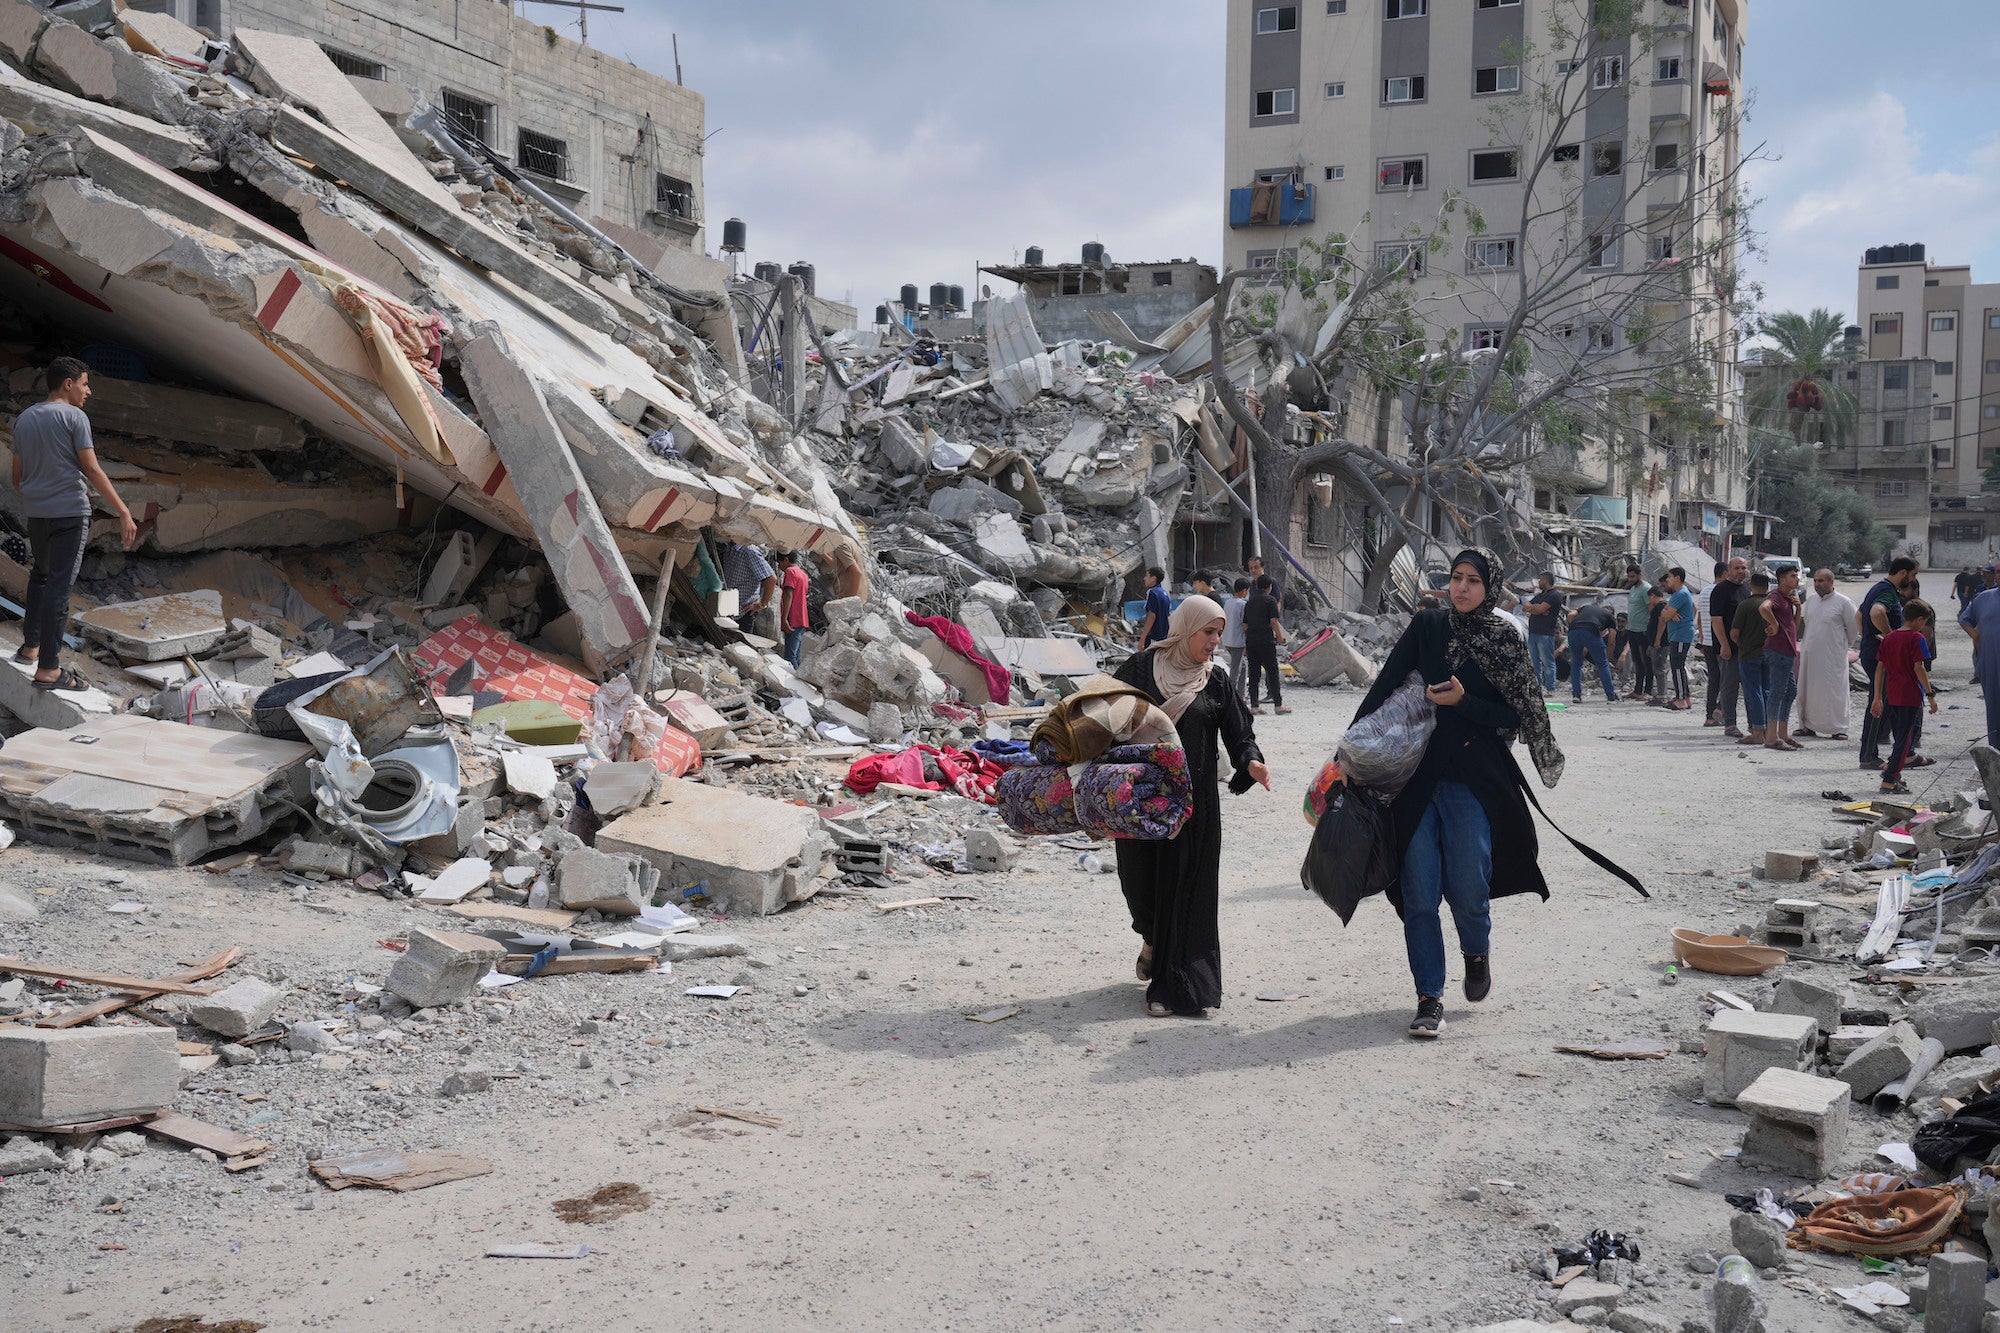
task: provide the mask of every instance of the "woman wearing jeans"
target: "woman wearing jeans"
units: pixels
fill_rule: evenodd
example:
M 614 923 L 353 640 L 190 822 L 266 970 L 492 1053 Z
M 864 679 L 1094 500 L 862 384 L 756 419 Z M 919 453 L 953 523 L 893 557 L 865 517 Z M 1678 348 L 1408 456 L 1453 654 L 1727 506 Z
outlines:
M 1469 548 L 1456 555 L 1451 568 L 1448 610 L 1420 611 L 1395 646 L 1355 717 L 1372 714 L 1413 671 L 1421 673 L 1436 711 L 1436 725 L 1418 769 L 1388 809 L 1393 835 L 1403 849 L 1400 886 L 1390 894 L 1404 920 L 1406 947 L 1419 1001 L 1410 1036 L 1435 1039 L 1442 1031 L 1447 961 L 1440 906 L 1450 904 L 1464 965 L 1465 999 L 1479 1003 L 1490 993 L 1490 898 L 1529 892 L 1548 897 L 1522 775 L 1509 749 L 1517 735 L 1525 742 L 1545 787 L 1556 785 L 1564 762 L 1550 729 L 1541 689 L 1521 634 L 1495 611 L 1500 564 L 1484 549 Z

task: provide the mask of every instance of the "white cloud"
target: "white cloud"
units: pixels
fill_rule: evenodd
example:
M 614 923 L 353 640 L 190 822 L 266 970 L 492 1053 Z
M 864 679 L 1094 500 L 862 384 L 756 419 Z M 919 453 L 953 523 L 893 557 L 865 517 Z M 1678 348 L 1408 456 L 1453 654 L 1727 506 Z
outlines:
M 1808 310 L 1819 305 L 1854 317 L 1857 267 L 1866 248 L 1889 243 L 1924 242 L 1932 262 L 1971 263 L 1991 252 L 1991 219 L 2000 208 L 2000 134 L 1983 141 L 1960 165 L 1924 166 L 1924 135 L 1912 127 L 1905 104 L 1888 92 L 1877 92 L 1857 103 L 1803 107 L 1755 126 L 1782 160 L 1750 163 L 1746 169 L 1752 195 L 1763 200 L 1752 227 L 1763 233 L 1766 252 L 1747 275 L 1765 286 L 1765 310 Z M 2000 275 L 1975 273 L 1975 280 L 1991 280 Z

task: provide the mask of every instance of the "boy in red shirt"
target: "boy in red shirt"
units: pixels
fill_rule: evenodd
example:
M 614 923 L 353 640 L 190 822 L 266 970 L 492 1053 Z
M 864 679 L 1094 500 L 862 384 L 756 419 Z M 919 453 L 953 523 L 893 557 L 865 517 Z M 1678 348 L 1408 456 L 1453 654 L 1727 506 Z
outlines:
M 1875 691 L 1870 708 L 1871 716 L 1887 721 L 1894 738 L 1892 753 L 1882 773 L 1882 793 L 1907 793 L 1909 789 L 1899 778 L 1910 756 L 1913 737 L 1926 698 L 1933 714 L 1938 708 L 1927 674 L 1927 640 L 1934 618 L 1931 608 L 1921 600 L 1912 599 L 1903 604 L 1903 626 L 1882 637 L 1879 644 Z
M 783 631 L 783 652 L 787 661 L 796 669 L 800 664 L 804 636 L 810 623 L 808 602 L 809 592 L 808 577 L 795 552 L 785 552 L 776 556 L 780 572 L 781 598 L 781 627 Z

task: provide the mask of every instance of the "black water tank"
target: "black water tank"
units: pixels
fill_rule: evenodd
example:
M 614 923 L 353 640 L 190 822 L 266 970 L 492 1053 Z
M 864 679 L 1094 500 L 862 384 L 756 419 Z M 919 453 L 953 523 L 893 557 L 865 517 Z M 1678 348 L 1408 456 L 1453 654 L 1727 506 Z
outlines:
M 961 311 L 966 310 L 965 297 L 965 289 L 958 285 L 951 285 L 949 289 L 949 304 L 953 309 Z
M 1028 247 L 1024 253 L 1024 265 L 1031 267 L 1041 267 L 1044 263 L 1044 251 L 1040 246 Z
M 753 270 L 754 277 L 761 281 L 775 285 L 782 275 L 782 268 L 773 261 L 763 261 L 755 264 Z
M 1864 265 L 1872 266 L 1882 263 L 1880 247 L 1872 247 L 1864 251 Z
M 899 301 L 906 311 L 916 312 L 920 305 L 920 296 L 919 289 L 913 284 L 906 284 L 900 288 Z
M 1092 241 L 1084 244 L 1082 248 L 1082 263 L 1087 266 L 1103 266 L 1106 259 L 1104 244 Z
M 1858 325 L 1847 325 L 1843 331 L 1843 340 L 1849 342 L 1859 342 L 1863 335 L 1863 328 Z
M 742 219 L 732 218 L 725 221 L 723 228 L 722 251 L 728 253 L 740 253 L 745 250 L 747 242 L 747 225 Z
M 793 263 L 787 271 L 798 279 L 805 294 L 809 296 L 816 295 L 816 273 L 813 265 L 801 261 Z
M 948 285 L 940 283 L 933 283 L 929 289 L 929 303 L 932 310 L 941 313 L 948 309 L 950 303 Z
M 1913 262 L 1924 262 L 1926 259 L 1926 246 L 1922 243 L 1916 243 L 1911 246 L 1911 258 Z
M 1895 256 L 1894 263 L 1906 263 L 1911 262 L 1911 246 L 1907 243 L 1901 243 L 1894 247 Z
M 891 313 L 887 304 L 879 304 L 875 311 L 874 323 L 878 326 L 885 326 L 891 322 Z

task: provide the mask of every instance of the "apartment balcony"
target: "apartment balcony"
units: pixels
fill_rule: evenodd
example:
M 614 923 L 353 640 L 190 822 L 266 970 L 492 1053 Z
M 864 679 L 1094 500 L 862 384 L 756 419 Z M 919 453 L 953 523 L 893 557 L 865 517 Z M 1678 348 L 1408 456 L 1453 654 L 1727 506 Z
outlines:
M 1284 180 L 1231 189 L 1229 193 L 1229 226 L 1233 229 L 1267 226 L 1286 227 L 1312 223 L 1314 219 L 1315 189 L 1314 185 Z

